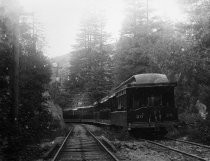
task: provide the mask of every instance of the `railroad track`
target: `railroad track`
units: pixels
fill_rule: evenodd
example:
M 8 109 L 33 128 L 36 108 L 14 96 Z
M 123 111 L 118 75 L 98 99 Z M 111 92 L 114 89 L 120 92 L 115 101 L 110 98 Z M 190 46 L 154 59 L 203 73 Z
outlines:
M 178 140 L 176 139 L 172 139 L 166 138 L 170 140 L 171 141 L 154 141 L 142 139 L 141 140 L 167 149 L 181 154 L 188 157 L 193 158 L 197 160 L 204 161 L 210 161 L 210 153 L 209 149 L 210 147 L 204 145 L 191 142 Z M 177 148 L 180 147 L 177 143 L 179 142 L 183 142 L 182 143 L 194 145 L 193 146 L 191 150 L 188 148 Z M 199 152 L 198 150 L 199 147 Z M 202 151 L 201 149 L 202 147 Z M 207 156 L 209 157 L 206 157 Z
M 194 145 L 200 147 L 208 149 L 210 149 L 210 146 L 197 143 L 183 140 L 170 138 L 166 137 L 168 138 L 165 139 L 172 140 L 179 142 L 182 142 L 188 144 Z
M 52 160 L 53 161 L 101 161 L 118 161 L 118 160 L 102 143 L 87 129 L 84 126 L 80 125 L 75 125 L 73 129 L 71 130 L 70 131 Z

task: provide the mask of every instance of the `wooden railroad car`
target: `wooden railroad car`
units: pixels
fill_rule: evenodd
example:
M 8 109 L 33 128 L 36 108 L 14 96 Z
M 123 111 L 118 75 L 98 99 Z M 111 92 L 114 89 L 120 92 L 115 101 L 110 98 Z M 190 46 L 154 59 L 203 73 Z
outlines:
M 151 73 L 144 74 L 135 75 L 130 78 L 122 83 L 112 91 L 111 91 L 109 95 L 103 98 L 99 101 L 94 103 L 93 106 L 77 107 L 79 108 L 74 109 L 75 111 L 69 113 L 74 113 L 73 118 L 82 120 L 82 122 L 89 122 L 102 124 L 119 127 L 130 130 L 142 129 L 146 130 L 151 129 L 157 130 L 161 130 L 165 131 L 166 127 L 175 125 L 178 121 L 178 115 L 174 100 L 174 89 L 177 84 L 175 83 L 170 83 L 165 74 Z M 67 116 L 70 117 L 70 114 Z
M 149 73 L 144 74 L 135 75 L 130 78 L 124 82 L 114 89 L 109 97 L 107 97 L 106 101 L 101 102 L 101 106 L 106 109 L 110 108 L 110 125 L 118 126 L 129 129 L 129 130 L 141 128 L 148 129 L 163 129 L 167 127 L 167 126 L 171 126 L 175 124 L 178 120 L 177 108 L 176 108 L 174 100 L 174 88 L 176 85 L 176 83 L 170 83 L 167 78 L 165 74 Z

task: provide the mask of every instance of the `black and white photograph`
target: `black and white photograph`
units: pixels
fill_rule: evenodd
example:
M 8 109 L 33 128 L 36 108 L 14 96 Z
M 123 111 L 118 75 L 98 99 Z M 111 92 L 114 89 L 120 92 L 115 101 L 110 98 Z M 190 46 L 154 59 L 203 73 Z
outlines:
M 0 0 L 0 161 L 210 161 L 210 0 Z

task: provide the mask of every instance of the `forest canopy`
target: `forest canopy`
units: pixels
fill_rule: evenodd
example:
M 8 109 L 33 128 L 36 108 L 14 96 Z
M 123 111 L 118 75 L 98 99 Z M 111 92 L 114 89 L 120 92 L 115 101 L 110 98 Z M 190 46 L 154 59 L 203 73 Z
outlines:
M 135 74 L 148 73 L 165 73 L 172 82 L 177 81 L 178 85 L 176 89 L 176 101 L 180 112 L 188 111 L 194 111 L 196 101 L 199 100 L 204 103 L 208 107 L 210 103 L 208 99 L 210 74 L 209 68 L 210 36 L 209 32 L 210 26 L 210 2 L 207 0 L 177 0 L 183 14 L 180 19 L 169 18 L 179 13 L 170 13 L 174 15 L 158 15 L 150 0 L 148 9 L 146 1 L 140 0 L 129 0 L 125 2 L 125 15 L 119 39 L 116 43 L 111 42 L 108 33 L 104 30 L 106 22 L 102 14 L 94 15 L 94 11 L 87 15 L 82 22 L 75 49 L 71 54 L 69 73 L 69 80 L 66 80 L 65 88 L 68 89 L 73 101 L 75 101 L 72 106 L 76 106 L 79 101 L 82 104 L 90 104 L 108 94 L 111 89 L 130 77 Z

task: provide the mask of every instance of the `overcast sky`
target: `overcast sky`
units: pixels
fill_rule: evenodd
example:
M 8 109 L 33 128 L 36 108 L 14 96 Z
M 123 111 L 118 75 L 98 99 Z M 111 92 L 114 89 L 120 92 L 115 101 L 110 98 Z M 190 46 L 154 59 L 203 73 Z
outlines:
M 75 44 L 76 36 L 79 30 L 79 25 L 86 9 L 95 9 L 104 10 L 107 20 L 107 31 L 113 35 L 113 39 L 117 38 L 121 25 L 123 18 L 124 5 L 122 0 L 20 0 L 21 4 L 24 8 L 25 11 L 30 12 L 35 12 L 35 18 L 43 25 L 45 38 L 46 38 L 47 46 L 45 50 L 46 51 L 45 55 L 52 57 L 62 55 L 68 53 L 73 50 L 71 46 Z
M 41 23 L 44 28 L 44 34 L 46 39 L 47 45 L 45 55 L 52 57 L 61 55 L 66 54 L 72 51 L 72 45 L 75 45 L 76 36 L 79 30 L 80 24 L 82 18 L 85 14 L 87 10 L 103 11 L 105 16 L 107 20 L 107 26 L 106 30 L 112 35 L 113 40 L 117 41 L 121 27 L 123 19 L 125 15 L 125 7 L 126 9 L 124 2 L 127 0 L 19 0 L 26 12 L 34 12 L 36 20 Z M 144 2 L 145 8 L 148 1 L 149 11 L 153 10 L 152 13 L 162 18 L 167 19 L 174 23 L 186 20 L 184 15 L 181 9 L 181 4 L 179 4 L 180 0 L 141 0 Z M 149 12 L 149 18 L 151 15 Z

